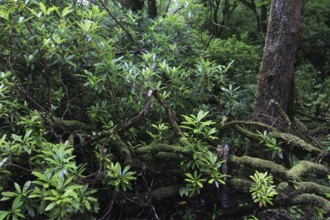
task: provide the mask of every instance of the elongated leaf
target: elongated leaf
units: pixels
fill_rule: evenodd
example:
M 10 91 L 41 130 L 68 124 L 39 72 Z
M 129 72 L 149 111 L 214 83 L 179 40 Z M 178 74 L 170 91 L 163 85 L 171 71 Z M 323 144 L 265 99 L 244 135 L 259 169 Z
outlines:
M 21 194 L 22 193 L 21 190 L 20 186 L 16 183 L 14 183 L 15 188 L 18 193 Z
M 6 218 L 10 213 L 9 211 L 0 211 L 0 220 L 2 220 Z
M 57 202 L 53 202 L 51 203 L 46 207 L 45 211 L 48 211 L 55 207 L 56 203 Z
M 13 202 L 12 205 L 12 209 L 16 209 L 20 208 L 23 204 L 23 202 L 21 200 L 21 196 L 17 196 Z
M 70 7 L 65 7 L 62 11 L 62 16 L 61 17 L 63 18 L 67 15 L 71 13 L 73 10 L 69 10 L 72 8 Z

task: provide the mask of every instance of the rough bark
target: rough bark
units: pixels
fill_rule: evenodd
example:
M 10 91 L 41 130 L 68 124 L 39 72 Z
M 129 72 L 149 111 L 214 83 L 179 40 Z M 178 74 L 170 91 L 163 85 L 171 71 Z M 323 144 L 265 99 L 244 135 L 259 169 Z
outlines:
M 259 13 L 258 8 L 255 1 L 253 0 L 247 1 L 249 0 L 238 0 L 253 12 L 253 13 L 256 17 L 257 25 L 257 29 L 262 35 L 263 37 L 267 32 L 267 14 L 268 8 L 267 10 L 267 5 L 261 5 L 260 7 L 260 11 Z
M 266 5 L 262 5 L 260 9 L 260 17 L 259 22 L 260 30 L 262 33 L 266 33 L 267 31 L 267 7 Z
M 142 10 L 144 4 L 144 0 L 120 0 L 121 6 L 124 8 L 129 9 L 135 12 L 140 11 L 138 10 Z
M 157 16 L 157 9 L 156 0 L 148 0 L 148 13 L 149 17 L 153 19 L 154 18 Z
M 294 69 L 295 54 L 297 46 L 301 15 L 304 0 L 273 0 L 271 4 L 270 16 L 268 24 L 267 34 L 265 44 L 263 58 L 259 74 L 258 84 L 255 101 L 255 111 L 256 119 L 260 120 L 269 124 L 273 124 L 277 127 L 281 127 L 279 121 L 283 121 L 283 116 L 272 103 L 278 103 L 281 109 L 286 113 L 288 112 L 290 93 L 290 88 L 292 84 Z

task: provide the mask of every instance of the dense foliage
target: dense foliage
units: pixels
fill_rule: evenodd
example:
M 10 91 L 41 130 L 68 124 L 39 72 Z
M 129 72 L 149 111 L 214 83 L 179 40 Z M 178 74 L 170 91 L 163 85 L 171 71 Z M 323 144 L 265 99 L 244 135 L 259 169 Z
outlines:
M 123 1 L 66 1 L 6 0 L 0 2 L 0 167 L 0 219 L 105 219 L 110 216 L 114 219 L 142 218 L 147 219 L 271 219 L 320 219 L 328 217 L 330 212 L 329 191 L 330 110 L 329 41 L 328 37 L 330 5 L 328 1 L 306 1 L 295 75 L 295 117 L 281 129 L 252 120 L 253 101 L 262 51 L 264 34 L 257 31 L 257 20 L 251 18 L 251 8 L 246 8 L 246 1 L 227 0 L 181 1 L 156 1 L 159 15 L 154 19 L 149 18 L 146 4 L 142 10 L 128 10 Z M 256 1 L 256 10 L 268 5 L 270 1 Z M 218 21 L 223 21 L 214 33 L 214 12 Z M 222 13 L 217 13 L 216 7 L 222 8 Z

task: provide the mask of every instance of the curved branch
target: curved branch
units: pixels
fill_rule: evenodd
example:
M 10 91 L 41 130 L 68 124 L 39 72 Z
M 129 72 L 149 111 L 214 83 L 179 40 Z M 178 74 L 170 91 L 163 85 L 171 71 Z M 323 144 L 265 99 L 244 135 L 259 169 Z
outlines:
M 295 179 L 298 179 L 303 176 L 309 173 L 318 173 L 325 176 L 329 174 L 329 168 L 326 166 L 319 164 L 314 163 L 307 161 L 300 161 L 300 162 L 291 168 L 287 173 Z
M 297 181 L 303 176 L 309 173 L 316 173 L 324 176 L 329 175 L 329 168 L 326 166 L 307 161 L 301 161 L 290 169 L 291 170 L 286 170 L 283 166 L 270 161 L 251 157 L 247 156 L 237 157 L 233 155 L 229 157 L 229 162 L 234 164 L 248 166 L 254 169 L 264 171 L 268 171 L 275 176 L 280 177 L 287 181 L 292 182 L 293 180 Z
M 273 127 L 263 123 L 254 121 L 244 121 L 235 120 L 228 122 L 223 125 L 222 128 L 225 128 L 229 126 L 236 125 L 248 125 L 260 127 L 271 131 L 275 131 L 277 130 Z
M 234 126 L 234 127 L 238 132 L 247 137 L 255 140 L 259 140 L 260 138 L 261 137 L 248 129 L 240 125 L 249 125 L 258 127 L 266 129 L 272 131 L 268 134 L 271 136 L 280 139 L 288 144 L 297 152 L 307 154 L 309 153 L 315 156 L 320 156 L 323 152 L 322 150 L 306 142 L 302 139 L 297 136 L 292 134 L 279 132 L 276 128 L 269 126 L 260 122 L 248 121 L 230 121 L 222 126 L 221 129 L 225 128 L 229 126 Z
M 316 206 L 322 209 L 326 214 L 330 213 L 330 201 L 320 196 L 313 194 L 304 193 L 296 196 L 290 199 L 289 202 L 290 205 L 305 205 L 312 206 L 310 205 Z
M 294 190 L 291 184 L 290 186 L 287 182 L 282 182 L 276 187 L 276 191 L 283 195 L 288 195 L 288 193 L 292 192 L 301 194 L 306 193 L 319 195 L 324 197 L 325 194 L 329 192 L 330 192 L 330 187 L 325 186 L 312 182 L 297 182 L 293 185 L 295 185 Z
M 141 121 L 142 121 L 149 111 L 151 103 L 151 97 L 154 96 L 166 111 L 168 119 L 170 123 L 174 130 L 175 135 L 177 135 L 180 139 L 180 143 L 184 146 L 189 144 L 189 142 L 185 139 L 181 130 L 174 118 L 174 115 L 170 108 L 167 105 L 165 101 L 157 90 L 152 88 L 148 90 L 145 100 L 144 108 L 140 111 L 140 113 L 131 119 L 123 125 L 119 126 L 117 130 L 118 132 L 122 132 L 134 126 Z
M 141 121 L 146 116 L 149 111 L 151 103 L 151 98 L 153 94 L 156 90 L 154 89 L 149 89 L 146 96 L 145 101 L 144 107 L 139 113 L 139 114 L 134 117 L 127 122 L 123 125 L 119 126 L 117 130 L 118 132 L 122 132 L 129 129 L 134 126 Z
M 298 151 L 302 151 L 306 153 L 310 153 L 314 155 L 318 155 L 323 152 L 322 151 L 321 149 L 317 148 L 312 145 L 307 143 L 302 139 L 294 135 L 288 133 L 274 132 L 270 132 L 269 135 L 282 140 L 289 144 Z
M 145 146 L 140 147 L 134 150 L 135 153 L 140 154 L 154 154 L 159 152 L 163 152 L 176 153 L 185 154 L 189 153 L 186 149 L 179 146 L 172 145 L 160 143 L 155 143 L 157 144 L 152 144 Z
M 274 176 L 279 177 L 290 182 L 294 180 L 295 179 L 293 175 L 287 171 L 284 167 L 280 165 L 270 161 L 257 158 L 249 157 L 250 156 L 237 157 L 233 155 L 234 156 L 230 156 L 229 161 L 231 163 L 235 163 L 233 164 L 248 166 L 254 169 L 262 171 L 267 171 L 273 174 Z

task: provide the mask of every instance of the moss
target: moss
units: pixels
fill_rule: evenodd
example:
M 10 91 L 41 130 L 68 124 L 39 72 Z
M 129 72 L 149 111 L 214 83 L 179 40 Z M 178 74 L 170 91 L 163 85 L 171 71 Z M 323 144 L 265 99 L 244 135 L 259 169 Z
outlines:
M 250 126 L 263 128 L 264 130 L 268 130 L 275 131 L 277 130 L 273 127 L 263 123 L 254 121 L 244 121 L 234 120 L 232 121 L 231 121 L 223 125 L 222 128 L 224 128 L 235 125 L 250 125 Z
M 298 137 L 294 135 L 286 133 L 275 132 L 271 132 L 270 135 L 276 138 L 282 139 L 283 140 L 292 146 L 293 148 L 294 149 L 298 151 L 302 151 L 306 153 L 310 153 L 314 155 L 318 155 L 318 154 L 322 153 L 322 150 L 317 148 L 312 145 L 305 142 L 305 141 Z
M 303 194 L 298 195 L 294 197 L 293 197 L 291 201 L 292 205 L 301 205 L 316 206 L 322 209 L 326 213 L 330 213 L 330 201 L 329 201 L 326 199 L 321 197 L 314 194 L 311 194 L 305 193 Z
M 170 186 L 166 187 L 163 187 L 156 189 L 153 191 L 152 192 L 152 197 L 158 200 L 167 199 L 165 198 L 173 197 L 179 195 L 179 186 Z
M 255 140 L 259 140 L 260 136 L 256 134 L 248 129 L 245 128 L 239 125 L 248 125 L 262 128 L 266 130 L 272 131 L 268 134 L 271 136 L 282 140 L 291 145 L 295 150 L 302 151 L 306 153 L 310 153 L 314 155 L 318 155 L 323 152 L 322 151 L 322 150 L 312 145 L 307 143 L 302 139 L 294 135 L 287 133 L 278 132 L 275 128 L 265 124 L 259 122 L 247 121 L 248 122 L 242 121 L 231 121 L 227 123 L 221 128 L 223 129 L 229 126 L 234 126 L 237 131 L 243 135 L 247 137 Z
M 235 178 L 228 180 L 226 183 L 227 186 L 235 191 L 240 191 L 245 193 L 249 193 L 250 188 L 252 184 L 251 181 L 246 180 L 244 179 Z
M 183 160 L 183 156 L 179 154 L 166 152 L 157 152 L 159 153 L 155 154 L 155 157 L 159 159 L 163 159 L 167 161 L 175 160 L 175 161 L 179 160 L 179 161 Z
M 238 125 L 235 125 L 235 129 L 240 133 L 245 136 L 249 138 L 257 140 L 259 139 L 259 135 L 256 134 L 250 131 L 249 130 L 242 127 Z
M 66 127 L 64 128 L 71 130 L 69 131 L 84 130 L 88 130 L 89 128 L 86 124 L 79 121 L 73 120 L 66 120 L 56 117 L 51 117 L 51 122 L 53 126 L 58 127 Z
M 229 162 L 241 165 L 248 166 L 260 171 L 267 171 L 271 173 L 275 176 L 277 177 L 281 177 L 283 179 L 291 181 L 294 179 L 292 175 L 288 173 L 286 169 L 282 166 L 273 162 L 270 161 L 252 157 L 246 156 L 241 157 L 231 156 L 229 160 Z
M 297 183 L 297 192 L 302 193 L 310 193 L 315 194 L 320 196 L 324 196 L 325 194 L 330 192 L 330 187 L 325 186 L 317 184 L 318 183 L 310 182 L 299 182 L 301 183 Z
M 161 151 L 165 152 L 180 153 L 186 153 L 186 149 L 180 146 L 166 144 L 160 143 L 155 143 L 157 144 L 152 144 L 145 146 L 140 147 L 134 150 L 135 153 L 140 154 L 153 154 Z
M 118 135 L 114 135 L 116 136 L 112 136 L 108 143 L 112 149 L 114 149 L 120 156 L 121 161 L 123 161 L 125 165 L 132 164 L 133 161 L 132 160 L 131 154 L 128 148 L 128 147 L 121 139 Z
M 325 193 L 330 192 L 330 187 L 325 186 L 312 182 L 296 182 L 294 185 L 294 187 L 287 182 L 282 182 L 276 187 L 276 191 L 280 194 L 276 197 L 286 198 L 290 193 L 300 194 L 304 194 L 308 193 L 309 194 L 314 194 L 323 197 L 325 196 Z
M 300 161 L 299 163 L 294 166 L 288 171 L 289 175 L 293 176 L 296 179 L 298 179 L 303 176 L 309 173 L 317 173 L 325 176 L 329 174 L 329 168 L 323 165 L 314 163 L 307 161 Z

